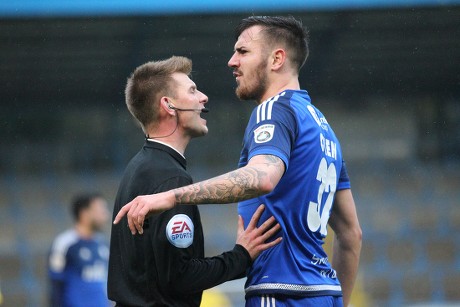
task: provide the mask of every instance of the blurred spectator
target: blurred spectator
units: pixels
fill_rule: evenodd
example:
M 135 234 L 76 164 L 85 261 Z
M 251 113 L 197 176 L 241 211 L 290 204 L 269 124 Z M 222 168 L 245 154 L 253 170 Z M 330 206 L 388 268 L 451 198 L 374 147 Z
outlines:
M 75 222 L 74 227 L 60 234 L 54 239 L 48 259 L 48 269 L 50 284 L 50 306 L 56 307 L 73 306 L 110 306 L 106 293 L 107 271 L 109 251 L 107 243 L 100 232 L 108 222 L 109 216 L 106 200 L 98 193 L 76 195 L 71 206 L 72 214 Z

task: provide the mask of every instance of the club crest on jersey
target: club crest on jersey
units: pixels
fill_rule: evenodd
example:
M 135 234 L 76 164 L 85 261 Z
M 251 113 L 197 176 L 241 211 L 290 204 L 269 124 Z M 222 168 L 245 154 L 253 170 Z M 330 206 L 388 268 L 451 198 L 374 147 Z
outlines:
M 170 243 L 176 247 L 181 248 L 186 248 L 190 246 L 193 242 L 194 234 L 194 225 L 191 219 L 187 215 L 183 214 L 177 214 L 171 218 L 167 225 L 166 230 L 166 235 Z
M 264 143 L 269 141 L 273 138 L 275 127 L 274 125 L 270 124 L 266 124 L 259 126 L 254 132 L 254 139 L 256 143 Z

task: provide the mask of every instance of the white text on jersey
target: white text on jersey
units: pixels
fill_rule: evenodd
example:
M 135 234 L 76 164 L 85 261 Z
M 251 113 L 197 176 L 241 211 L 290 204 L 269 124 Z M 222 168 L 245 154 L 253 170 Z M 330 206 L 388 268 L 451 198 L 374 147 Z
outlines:
M 334 159 L 337 159 L 337 147 L 336 143 L 324 137 L 324 136 L 321 132 L 320 134 L 320 142 L 322 151 L 326 154 L 325 155 Z

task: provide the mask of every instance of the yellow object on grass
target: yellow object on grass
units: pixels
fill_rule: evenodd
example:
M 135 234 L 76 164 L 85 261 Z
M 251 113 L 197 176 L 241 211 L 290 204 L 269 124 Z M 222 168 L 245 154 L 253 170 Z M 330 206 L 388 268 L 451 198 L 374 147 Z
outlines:
M 202 301 L 200 307 L 232 307 L 232 305 L 230 299 L 222 292 L 214 288 L 213 289 L 205 290 L 203 293 Z

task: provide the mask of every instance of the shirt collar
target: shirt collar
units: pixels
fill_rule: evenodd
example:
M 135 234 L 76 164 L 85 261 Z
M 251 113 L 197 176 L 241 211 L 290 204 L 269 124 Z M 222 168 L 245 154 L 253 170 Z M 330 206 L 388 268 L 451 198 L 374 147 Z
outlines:
M 164 142 L 149 138 L 147 138 L 147 140 L 153 142 L 161 144 L 168 147 L 172 149 L 180 155 L 184 160 L 186 159 L 185 156 L 172 146 Z

